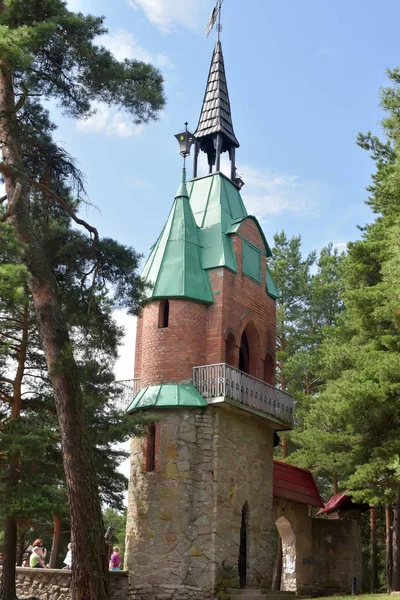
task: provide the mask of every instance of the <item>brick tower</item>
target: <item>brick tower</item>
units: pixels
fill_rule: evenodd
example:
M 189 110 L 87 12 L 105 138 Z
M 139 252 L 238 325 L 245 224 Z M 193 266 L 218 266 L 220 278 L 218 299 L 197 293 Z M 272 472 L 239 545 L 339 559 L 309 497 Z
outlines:
M 128 408 L 128 412 L 144 410 L 151 421 L 146 438 L 133 438 L 132 443 L 126 546 L 126 565 L 131 573 L 135 599 L 159 598 L 175 600 L 219 598 L 227 588 L 269 588 L 271 583 L 270 531 L 272 526 L 272 457 L 276 431 L 290 429 L 292 421 L 292 398 L 275 388 L 276 288 L 268 268 L 269 246 L 256 218 L 247 214 L 240 192 L 243 182 L 236 176 L 235 151 L 239 146 L 233 127 L 221 44 L 218 39 L 213 53 L 203 104 L 195 137 L 194 178 L 186 183 L 185 171 L 166 223 L 146 262 L 142 275 L 152 286 L 138 322 L 135 361 L 135 377 L 140 380 L 140 389 Z M 206 152 L 210 173 L 198 177 L 198 154 Z M 230 178 L 220 172 L 220 157 L 226 151 L 231 161 Z

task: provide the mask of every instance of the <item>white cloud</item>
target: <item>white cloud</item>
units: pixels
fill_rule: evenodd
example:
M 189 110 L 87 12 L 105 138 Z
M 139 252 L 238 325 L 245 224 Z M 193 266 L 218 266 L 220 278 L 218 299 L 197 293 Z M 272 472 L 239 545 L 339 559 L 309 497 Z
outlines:
M 77 121 L 76 126 L 77 130 L 84 133 L 103 133 L 109 136 L 128 137 L 141 134 L 142 126 L 134 124 L 127 115 L 109 107 L 102 103 L 94 103 L 93 108 L 96 112 L 87 119 Z
M 261 221 L 284 212 L 310 217 L 316 215 L 322 193 L 321 185 L 314 182 L 303 182 L 298 176 L 274 172 L 268 169 L 261 170 L 248 165 L 239 165 L 238 172 L 245 184 L 241 194 L 248 213 L 255 216 Z M 230 164 L 227 152 L 221 156 L 221 171 L 230 178 Z M 205 174 L 208 170 L 206 155 L 200 152 L 199 159 L 199 174 Z
M 140 9 L 144 12 L 149 21 L 164 32 L 170 32 L 178 27 L 192 30 L 197 29 L 203 25 L 205 30 L 207 15 L 208 11 L 211 11 L 212 5 L 209 0 L 127 0 L 127 3 L 135 10 Z
M 77 130 L 86 133 L 103 133 L 109 136 L 129 137 L 139 135 L 142 130 L 142 126 L 135 125 L 127 115 L 101 103 L 94 103 L 92 107 L 96 111 L 92 116 L 85 120 L 78 121 L 76 126 Z M 167 68 L 171 69 L 175 67 L 166 54 L 160 54 L 154 56 L 144 48 L 139 45 L 132 34 L 124 30 L 117 30 L 116 32 L 107 34 L 99 37 L 97 41 L 111 52 L 117 60 L 123 60 L 124 58 L 135 59 L 146 62 L 150 62 L 163 69 Z
M 174 68 L 174 65 L 167 55 L 160 53 L 154 56 L 147 50 L 138 44 L 133 35 L 129 32 L 123 29 L 119 29 L 113 33 L 109 33 L 99 37 L 97 41 L 113 53 L 117 60 L 130 59 L 134 59 L 151 63 L 162 69 L 170 69 Z
M 261 220 L 278 214 L 282 212 L 288 212 L 309 217 L 315 214 L 318 207 L 321 193 L 319 185 L 314 182 L 302 182 L 298 176 L 273 172 L 267 169 L 261 170 L 248 166 L 243 166 L 239 170 L 245 183 L 242 193 L 248 212 Z
M 332 244 L 333 249 L 337 249 L 339 253 L 343 252 L 347 252 L 347 248 L 348 242 L 344 241 L 337 241 Z

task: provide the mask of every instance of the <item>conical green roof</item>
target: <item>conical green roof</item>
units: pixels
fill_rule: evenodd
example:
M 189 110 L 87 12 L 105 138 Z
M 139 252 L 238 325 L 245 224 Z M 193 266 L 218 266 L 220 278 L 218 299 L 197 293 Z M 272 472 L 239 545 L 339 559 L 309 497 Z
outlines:
M 153 247 L 142 273 L 143 280 L 153 285 L 148 294 L 148 298 L 185 298 L 211 304 L 213 300 L 207 272 L 203 268 L 199 232 L 190 206 L 186 183 L 185 173 L 183 170 L 181 183 L 165 226 L 159 238 Z

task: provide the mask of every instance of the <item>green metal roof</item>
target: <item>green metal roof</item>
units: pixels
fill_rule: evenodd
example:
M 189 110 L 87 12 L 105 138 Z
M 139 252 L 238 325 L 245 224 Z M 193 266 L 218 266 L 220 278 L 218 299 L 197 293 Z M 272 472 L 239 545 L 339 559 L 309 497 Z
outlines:
M 220 173 L 215 173 L 188 182 L 188 188 L 193 215 L 200 230 L 200 238 L 203 248 L 203 268 L 207 269 L 224 266 L 235 272 L 238 272 L 232 244 L 227 234 L 233 220 L 246 218 L 247 213 L 238 189 L 229 179 Z
M 207 271 L 212 268 L 225 267 L 236 273 L 237 266 L 232 243 L 231 234 L 236 233 L 244 219 L 251 218 L 257 226 L 264 243 L 266 257 L 271 256 L 271 251 L 260 225 L 255 217 L 248 215 L 237 186 L 223 174 L 218 172 L 189 181 L 186 186 L 184 174 L 168 219 L 158 239 L 151 249 L 150 254 L 142 273 L 143 279 L 152 285 L 147 294 L 148 299 L 165 298 L 185 298 L 206 303 L 214 303 Z
M 167 221 L 159 238 L 152 248 L 150 255 L 143 269 L 142 276 L 147 282 L 152 284 L 152 288 L 148 290 L 147 298 L 166 298 L 181 297 L 207 303 L 214 303 L 208 276 L 202 265 L 202 252 L 199 233 L 189 202 L 185 179 L 185 174 L 183 170 L 181 183 Z
M 275 299 L 279 299 L 280 295 L 275 283 L 272 277 L 272 275 L 268 266 L 267 264 L 266 273 L 266 277 L 267 291 L 268 295 Z
M 208 406 L 207 402 L 200 394 L 192 384 L 175 384 L 170 383 L 166 384 L 156 385 L 146 387 L 140 390 L 126 410 L 127 413 L 146 408 L 186 407 L 201 407 Z

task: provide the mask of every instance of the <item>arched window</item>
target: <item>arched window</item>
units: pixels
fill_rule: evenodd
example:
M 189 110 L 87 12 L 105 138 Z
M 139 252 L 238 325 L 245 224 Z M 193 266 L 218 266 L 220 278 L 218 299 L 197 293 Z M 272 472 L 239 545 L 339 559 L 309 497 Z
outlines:
M 263 374 L 264 364 L 261 356 L 260 339 L 257 329 L 253 321 L 250 321 L 243 332 L 240 339 L 239 364 L 238 369 L 254 377 L 261 379 L 263 378 Z
M 246 373 L 249 373 L 250 354 L 249 349 L 249 345 L 247 336 L 245 330 L 242 334 L 239 355 L 239 370 L 240 370 Z
M 159 309 L 159 328 L 167 328 L 169 324 L 169 302 L 168 300 L 164 300 L 160 302 Z
M 148 432 L 143 445 L 143 461 L 142 472 L 151 472 L 156 470 L 156 444 L 157 432 L 156 425 L 157 424 L 153 423 L 148 426 Z

